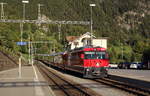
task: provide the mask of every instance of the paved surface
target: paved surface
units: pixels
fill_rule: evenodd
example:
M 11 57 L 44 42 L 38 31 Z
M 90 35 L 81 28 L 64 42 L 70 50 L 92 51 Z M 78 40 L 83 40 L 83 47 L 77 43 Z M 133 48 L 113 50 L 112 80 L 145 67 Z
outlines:
M 142 70 L 128 69 L 109 69 L 108 73 L 112 75 L 114 75 L 124 77 L 135 79 L 146 81 L 150 82 L 150 70 Z
M 3 96 L 55 96 L 53 92 L 50 87 L 49 88 L 47 82 L 43 78 L 41 74 L 36 67 L 37 66 L 24 66 L 23 68 L 22 66 L 22 71 L 21 78 L 19 77 L 18 68 L 13 69 L 5 71 L 1 71 L 0 74 L 0 95 Z M 80 78 L 65 74 L 63 74 L 67 77 L 71 79 L 76 82 L 83 84 L 85 87 L 89 87 L 93 90 L 97 92 L 98 92 L 104 96 L 125 96 L 132 95 L 113 88 L 111 88 L 102 84 L 101 85 L 97 85 L 93 84 L 96 82 L 92 82 L 89 80 Z M 149 81 L 150 83 L 150 70 L 144 70 L 122 69 L 109 69 L 109 74 L 125 77 L 142 80 Z M 95 87 L 90 87 L 93 86 Z
M 0 74 L 0 95 L 3 96 L 54 96 L 54 94 L 51 90 L 47 83 L 43 78 L 39 71 L 38 71 L 36 67 L 29 66 L 26 66 L 22 67 L 22 74 L 20 79 L 18 72 L 18 68 L 13 69 L 6 71 L 1 71 Z
M 91 79 L 86 79 L 79 77 L 75 75 L 72 75 L 58 71 L 51 68 L 48 69 L 52 70 L 58 74 L 62 75 L 69 79 L 82 85 L 85 87 L 87 87 L 91 89 L 97 93 L 103 96 L 135 96 L 124 91 L 121 91 L 115 88 L 113 88 L 103 84 L 97 84 L 96 82 L 89 80 Z

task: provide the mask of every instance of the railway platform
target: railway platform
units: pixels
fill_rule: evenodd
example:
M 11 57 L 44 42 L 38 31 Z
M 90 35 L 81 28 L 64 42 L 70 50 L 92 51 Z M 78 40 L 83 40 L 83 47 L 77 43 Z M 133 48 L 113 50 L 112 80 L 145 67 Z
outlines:
M 36 66 L 22 66 L 21 70 L 21 74 L 19 76 L 19 73 L 18 68 L 14 68 L 10 70 L 2 71 L 0 73 L 0 92 L 1 96 L 55 96 L 55 95 L 51 89 L 48 85 L 48 84 L 45 79 L 44 79 L 42 75 L 38 70 Z
M 143 70 L 129 69 L 109 69 L 108 74 L 122 77 L 134 79 L 139 80 L 150 82 L 150 70 Z

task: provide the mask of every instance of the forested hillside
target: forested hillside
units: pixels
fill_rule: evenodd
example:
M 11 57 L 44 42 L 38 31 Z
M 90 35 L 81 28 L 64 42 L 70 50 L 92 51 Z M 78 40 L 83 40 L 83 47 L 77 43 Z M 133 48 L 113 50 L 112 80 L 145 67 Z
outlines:
M 140 61 L 144 50 L 150 47 L 150 1 L 148 0 L 29 0 L 29 4 L 26 4 L 26 19 L 37 19 L 38 14 L 38 8 L 37 4 L 43 4 L 41 10 L 42 16 L 46 18 L 44 19 L 57 20 L 90 21 L 90 8 L 89 4 L 94 3 L 97 5 L 93 9 L 94 34 L 97 37 L 108 37 L 108 51 L 110 55 L 111 62 L 132 61 Z M 91 30 L 90 29 L 90 26 L 70 25 L 62 25 L 61 34 L 61 41 L 58 40 L 58 25 L 49 25 L 43 24 L 39 29 L 39 26 L 32 24 L 24 24 L 23 41 L 50 40 L 56 44 L 52 46 L 47 44 L 41 45 L 37 45 L 39 53 L 47 53 L 54 49 L 53 48 L 55 45 L 56 51 L 62 51 L 64 47 L 65 41 L 65 36 L 72 35 L 79 35 Z M 20 41 L 20 29 L 19 24 L 8 24 L 0 23 L 0 36 L 1 40 L 0 42 L 0 46 L 4 46 L 9 48 L 16 52 L 20 51 L 26 54 L 28 52 L 26 47 L 20 47 L 15 44 L 18 41 Z M 23 9 L 23 5 L 21 0 L 0 0 L 0 2 L 5 2 L 7 3 L 4 7 L 6 19 L 22 19 Z M 44 48 L 46 50 L 39 50 Z

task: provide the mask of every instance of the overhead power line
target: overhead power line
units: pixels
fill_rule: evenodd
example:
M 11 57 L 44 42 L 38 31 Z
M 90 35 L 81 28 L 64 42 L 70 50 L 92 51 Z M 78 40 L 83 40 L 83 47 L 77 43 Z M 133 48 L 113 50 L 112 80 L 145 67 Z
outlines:
M 32 23 L 39 24 L 37 23 L 50 24 L 72 24 L 79 25 L 77 24 L 82 25 L 88 25 L 91 23 L 88 21 L 59 21 L 45 20 L 0 20 L 1 23 Z

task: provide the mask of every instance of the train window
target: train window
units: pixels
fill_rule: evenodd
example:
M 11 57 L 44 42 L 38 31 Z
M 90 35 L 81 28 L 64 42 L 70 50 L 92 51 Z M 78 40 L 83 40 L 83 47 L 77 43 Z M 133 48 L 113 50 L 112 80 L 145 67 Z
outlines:
M 96 57 L 95 52 L 85 52 L 85 59 L 96 59 Z
M 106 52 L 85 52 L 85 59 L 107 59 L 109 57 L 106 56 Z
M 106 52 L 96 52 L 97 59 L 106 59 Z

